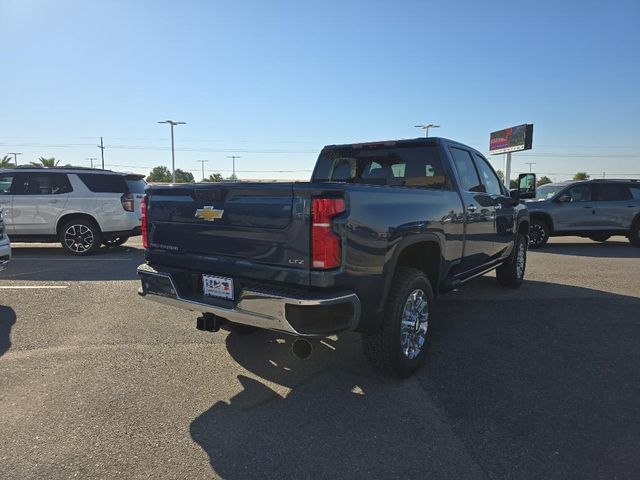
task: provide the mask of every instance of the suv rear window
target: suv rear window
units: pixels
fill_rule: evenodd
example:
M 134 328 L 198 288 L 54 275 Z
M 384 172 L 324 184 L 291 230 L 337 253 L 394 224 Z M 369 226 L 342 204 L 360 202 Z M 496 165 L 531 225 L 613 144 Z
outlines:
M 321 155 L 313 180 L 319 182 L 343 182 L 378 185 L 424 187 L 446 187 L 447 181 L 437 146 L 426 146 L 412 147 L 386 148 L 350 148 L 330 150 Z
M 120 175 L 104 174 L 94 174 L 80 173 L 78 176 L 90 191 L 97 193 L 118 193 L 122 194 L 127 193 L 128 188 L 124 176 Z
M 128 187 L 129 192 L 135 194 L 143 194 L 146 186 L 146 182 L 142 178 L 138 177 L 126 177 L 126 183 Z

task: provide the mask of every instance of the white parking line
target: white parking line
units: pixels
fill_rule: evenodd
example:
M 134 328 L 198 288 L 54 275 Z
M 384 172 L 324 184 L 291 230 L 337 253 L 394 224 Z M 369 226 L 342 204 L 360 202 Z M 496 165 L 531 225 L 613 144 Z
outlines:
M 64 289 L 68 288 L 68 285 L 60 286 L 49 286 L 40 285 L 36 286 L 0 286 L 0 289 Z

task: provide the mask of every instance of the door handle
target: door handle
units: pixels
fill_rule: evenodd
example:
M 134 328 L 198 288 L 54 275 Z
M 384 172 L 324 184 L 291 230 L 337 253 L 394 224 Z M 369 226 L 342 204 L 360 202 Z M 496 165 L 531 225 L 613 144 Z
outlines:
M 467 209 L 468 211 L 473 213 L 474 212 L 478 209 L 477 208 L 475 205 L 471 204 L 467 206 Z
M 591 206 L 584 206 L 581 208 L 588 209 L 592 209 L 595 207 Z
M 55 204 L 59 202 L 59 200 L 49 200 L 48 203 L 51 204 Z

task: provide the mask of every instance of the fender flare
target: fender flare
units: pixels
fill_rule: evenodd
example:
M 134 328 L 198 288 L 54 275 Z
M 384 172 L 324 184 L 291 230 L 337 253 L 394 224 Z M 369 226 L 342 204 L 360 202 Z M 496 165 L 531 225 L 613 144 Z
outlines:
M 392 255 L 385 263 L 383 267 L 383 289 L 380 303 L 377 310 L 380 314 L 383 312 L 386 305 L 388 295 L 394 275 L 396 271 L 399 258 L 401 254 L 407 247 L 420 243 L 433 243 L 438 246 L 440 253 L 440 264 L 438 280 L 438 284 L 441 283 L 443 268 L 442 269 L 444 251 L 442 239 L 434 232 L 423 233 L 411 235 L 402 239 L 393 246 L 394 250 Z M 439 285 L 432 285 L 434 293 L 438 291 Z
M 538 218 L 542 218 L 547 224 L 552 232 L 555 230 L 553 220 L 550 214 L 549 214 L 545 212 L 529 212 L 529 223 L 531 224 L 536 217 Z

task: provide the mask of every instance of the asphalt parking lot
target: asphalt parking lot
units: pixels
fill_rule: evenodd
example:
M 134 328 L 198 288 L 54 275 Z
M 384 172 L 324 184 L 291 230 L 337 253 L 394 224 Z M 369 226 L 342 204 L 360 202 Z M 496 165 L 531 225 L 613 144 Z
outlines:
M 348 334 L 326 340 L 306 362 L 290 356 L 290 339 L 266 331 L 247 335 L 197 332 L 194 314 L 138 299 L 135 268 L 143 258 L 137 241 L 86 259 L 70 258 L 58 246 L 15 244 L 13 265 L 0 276 L 0 478 L 426 478 L 433 479 L 526 478 L 638 478 L 640 460 L 640 251 L 619 236 L 604 244 L 576 238 L 553 239 L 545 250 L 530 252 L 526 283 L 517 291 L 500 288 L 491 274 L 439 299 L 437 324 L 425 367 L 413 378 L 403 382 L 372 374 L 361 354 L 358 335 Z

